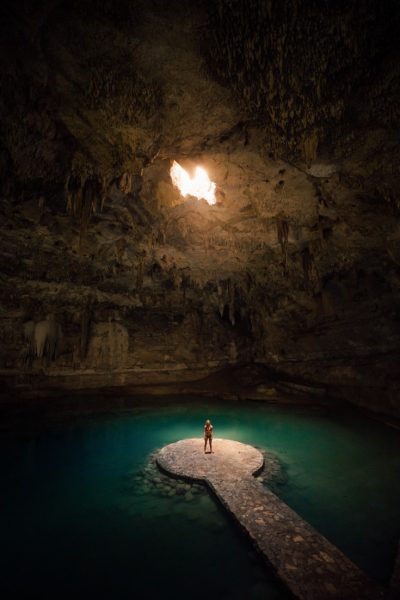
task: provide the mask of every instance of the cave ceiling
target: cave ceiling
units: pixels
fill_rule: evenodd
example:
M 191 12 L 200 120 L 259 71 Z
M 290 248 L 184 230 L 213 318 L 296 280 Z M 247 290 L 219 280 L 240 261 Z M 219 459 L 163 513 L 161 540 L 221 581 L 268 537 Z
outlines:
M 317 2 L 274 2 L 218 0 L 211 9 L 206 2 L 54 2 L 5 3 L 2 25 L 0 159 L 1 189 L 0 253 L 2 338 L 0 365 L 4 376 L 40 370 L 58 377 L 102 373 L 101 384 L 122 384 L 134 373 L 207 373 L 231 363 L 255 361 L 307 380 L 334 387 L 348 386 L 345 397 L 372 385 L 385 390 L 387 411 L 398 410 L 396 368 L 399 346 L 400 227 L 398 218 L 399 142 L 399 55 L 396 39 L 400 11 L 394 2 L 334 3 L 328 8 Z M 217 204 L 180 195 L 169 177 L 173 159 L 190 172 L 200 164 L 217 186 Z M 46 335 L 56 337 L 57 352 L 38 354 L 36 325 L 50 319 Z

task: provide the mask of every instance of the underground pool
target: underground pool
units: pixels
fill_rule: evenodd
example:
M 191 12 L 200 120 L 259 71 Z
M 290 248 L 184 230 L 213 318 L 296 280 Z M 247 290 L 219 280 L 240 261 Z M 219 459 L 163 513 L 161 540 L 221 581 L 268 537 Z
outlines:
M 249 403 L 209 403 L 191 399 L 157 405 L 98 413 L 70 414 L 58 419 L 47 417 L 28 428 L 21 423 L 10 432 L 5 429 L 0 437 L 2 485 L 0 518 L 2 536 L 1 553 L 3 597 L 45 598 L 49 597 L 172 598 L 282 599 L 292 597 L 259 558 L 248 541 L 203 486 L 169 480 L 158 473 L 153 454 L 165 445 L 183 438 L 201 437 L 205 418 L 212 418 L 216 436 L 251 444 L 270 453 L 276 462 L 276 472 L 269 484 L 278 496 L 340 549 L 373 579 L 388 584 L 393 567 L 400 530 L 400 482 L 398 476 L 400 461 L 400 436 L 398 431 L 355 411 L 332 412 L 328 408 L 271 406 Z

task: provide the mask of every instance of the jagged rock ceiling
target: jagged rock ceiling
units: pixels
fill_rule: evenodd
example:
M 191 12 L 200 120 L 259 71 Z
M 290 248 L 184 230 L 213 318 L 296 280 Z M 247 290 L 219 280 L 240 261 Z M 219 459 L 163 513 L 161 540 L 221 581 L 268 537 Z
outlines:
M 394 2 L 335 3 L 220 0 L 213 4 L 188 2 L 54 2 L 5 4 L 2 35 L 0 155 L 1 191 L 1 375 L 13 385 L 82 387 L 197 378 L 230 364 L 260 362 L 292 377 L 326 386 L 334 394 L 391 414 L 398 411 L 400 232 L 398 217 L 399 139 L 399 66 L 396 33 L 400 12 Z M 203 165 L 217 185 L 217 205 L 181 196 L 168 175 L 173 159 L 186 168 Z

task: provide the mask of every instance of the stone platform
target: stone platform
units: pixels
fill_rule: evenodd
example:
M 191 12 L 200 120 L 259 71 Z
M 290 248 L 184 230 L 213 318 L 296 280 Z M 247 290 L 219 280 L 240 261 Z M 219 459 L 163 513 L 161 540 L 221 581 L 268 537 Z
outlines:
M 171 475 L 179 478 L 205 482 L 249 536 L 268 563 L 273 566 L 280 578 L 297 597 L 306 600 L 370 600 L 384 597 L 384 591 L 365 574 L 339 550 L 255 478 L 263 469 L 264 463 L 263 455 L 254 447 L 230 440 L 213 439 L 213 454 L 203 454 L 203 439 L 186 439 L 166 446 L 158 454 L 156 460 L 160 468 Z

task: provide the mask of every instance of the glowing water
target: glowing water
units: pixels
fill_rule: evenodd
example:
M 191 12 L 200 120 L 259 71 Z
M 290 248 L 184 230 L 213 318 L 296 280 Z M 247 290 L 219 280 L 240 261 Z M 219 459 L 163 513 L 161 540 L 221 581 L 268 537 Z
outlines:
M 270 407 L 259 405 L 187 404 L 185 405 L 93 416 L 48 426 L 35 433 L 21 432 L 17 435 L 3 435 L 0 442 L 0 455 L 2 479 L 2 506 L 0 511 L 2 587 L 6 597 L 46 597 L 157 598 L 203 598 L 206 581 L 212 582 L 207 598 L 246 599 L 287 597 L 276 582 L 261 567 L 246 541 L 206 493 L 187 501 L 182 496 L 162 497 L 154 490 L 148 491 L 135 477 L 153 450 L 180 438 L 200 436 L 205 418 L 212 418 L 216 435 L 266 447 L 275 452 L 284 466 L 285 479 L 275 485 L 275 492 L 374 577 L 389 579 L 400 529 L 400 482 L 398 476 L 400 461 L 400 437 L 398 432 L 368 419 L 352 415 L 331 417 L 319 410 Z

